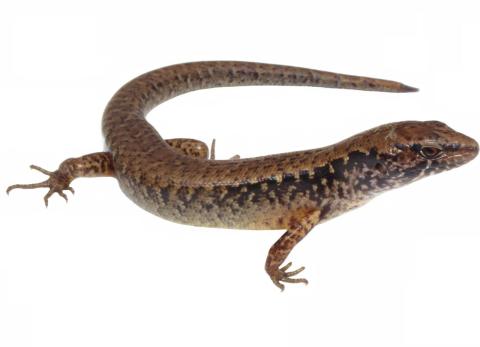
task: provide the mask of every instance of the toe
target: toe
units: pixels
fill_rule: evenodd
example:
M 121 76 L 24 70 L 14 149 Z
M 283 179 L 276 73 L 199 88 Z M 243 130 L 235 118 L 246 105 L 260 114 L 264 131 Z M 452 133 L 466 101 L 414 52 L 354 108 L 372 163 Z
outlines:
M 285 266 L 284 266 L 279 269 L 282 273 L 283 272 L 287 270 L 292 264 L 292 262 L 287 263 Z
M 273 280 L 273 283 L 283 292 L 285 288 L 285 287 L 282 283 L 281 284 L 279 280 Z
M 38 171 L 46 175 L 51 176 L 53 173 L 38 166 L 34 165 L 30 165 L 30 168 Z
M 301 267 L 296 270 L 289 272 L 285 272 L 285 276 L 287 277 L 291 277 L 296 275 L 302 272 L 305 268 L 306 267 Z
M 58 194 L 67 202 L 68 202 L 68 198 L 65 193 L 64 193 L 61 191 L 57 191 Z
M 55 190 L 51 189 L 49 191 L 44 197 L 45 206 L 48 207 L 48 202 L 49 198 L 53 195 L 54 191 Z
M 308 284 L 308 280 L 304 278 L 292 278 L 286 277 L 282 279 L 283 282 L 290 283 L 304 283 L 306 285 Z

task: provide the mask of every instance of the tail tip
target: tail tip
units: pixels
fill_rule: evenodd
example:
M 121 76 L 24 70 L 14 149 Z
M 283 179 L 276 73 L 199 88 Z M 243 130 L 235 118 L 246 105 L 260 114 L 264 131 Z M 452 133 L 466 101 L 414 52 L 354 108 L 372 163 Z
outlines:
M 419 89 L 414 87 L 402 84 L 401 88 L 401 92 L 418 92 L 419 90 Z

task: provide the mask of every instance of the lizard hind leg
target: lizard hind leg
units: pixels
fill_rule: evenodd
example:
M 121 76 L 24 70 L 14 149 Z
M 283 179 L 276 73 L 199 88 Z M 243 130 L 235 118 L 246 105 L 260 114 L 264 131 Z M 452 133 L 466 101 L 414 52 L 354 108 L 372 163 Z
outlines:
M 7 194 L 14 189 L 25 189 L 48 188 L 50 189 L 44 197 L 45 204 L 48 208 L 48 200 L 55 192 L 67 201 L 69 200 L 63 191 L 68 189 L 73 195 L 74 189 L 69 185 L 75 178 L 82 177 L 95 177 L 114 176 L 114 171 L 112 158 L 110 153 L 106 152 L 87 154 L 81 157 L 68 159 L 62 162 L 57 170 L 52 172 L 31 164 L 30 168 L 39 171 L 50 178 L 40 183 L 28 184 L 17 184 L 9 186 L 6 190 Z
M 69 180 L 68 176 L 62 174 L 56 171 L 52 172 L 46 170 L 40 167 L 31 164 L 30 168 L 41 172 L 49 176 L 49 178 L 43 182 L 31 184 L 16 184 L 8 187 L 6 191 L 8 195 L 10 191 L 14 189 L 27 189 L 46 188 L 50 189 L 44 197 L 44 201 L 46 206 L 48 207 L 48 199 L 55 193 L 59 194 L 63 198 L 68 202 L 68 199 L 63 190 L 68 190 L 74 193 L 73 189 L 69 184 L 71 180 Z
M 195 139 L 183 138 L 166 139 L 165 141 L 169 146 L 179 153 L 190 157 L 208 160 L 215 160 L 215 146 L 216 142 L 214 138 L 211 143 L 210 152 L 207 145 L 203 142 Z M 238 154 L 229 159 L 234 160 L 241 158 Z
M 301 272 L 306 268 L 302 267 L 292 271 L 286 271 L 291 267 L 292 263 L 290 262 L 283 266 L 282 265 L 296 244 L 301 241 L 320 220 L 320 213 L 317 209 L 306 213 L 292 220 L 286 232 L 274 243 L 270 249 L 266 260 L 265 267 L 266 272 L 268 273 L 273 283 L 283 291 L 285 286 L 280 282 L 291 283 L 301 283 L 308 284 L 308 281 L 304 278 L 292 278 Z

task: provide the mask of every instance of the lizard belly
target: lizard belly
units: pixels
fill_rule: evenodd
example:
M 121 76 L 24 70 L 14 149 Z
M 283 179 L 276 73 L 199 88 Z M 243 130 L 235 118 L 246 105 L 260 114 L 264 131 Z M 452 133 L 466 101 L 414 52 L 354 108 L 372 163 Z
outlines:
M 321 183 L 322 179 L 307 181 L 299 179 L 278 181 L 272 179 L 261 182 L 247 183 L 236 185 L 224 185 L 209 187 L 195 187 L 171 185 L 162 187 L 132 183 L 128 179 L 119 178 L 120 186 L 126 195 L 138 205 L 148 211 L 163 218 L 174 222 L 198 226 L 244 229 L 286 229 L 298 215 L 313 210 L 320 211 L 322 221 L 332 218 L 365 203 L 371 197 L 366 194 L 358 194 L 348 182 L 333 182 L 328 186 Z

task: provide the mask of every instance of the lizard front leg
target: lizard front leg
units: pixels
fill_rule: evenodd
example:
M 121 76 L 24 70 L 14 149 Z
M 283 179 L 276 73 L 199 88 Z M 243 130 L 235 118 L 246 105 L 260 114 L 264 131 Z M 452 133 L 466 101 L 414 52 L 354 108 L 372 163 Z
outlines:
M 302 214 L 291 220 L 290 224 L 287 230 L 273 245 L 270 249 L 265 264 L 265 269 L 275 285 L 283 291 L 285 286 L 280 282 L 293 283 L 303 283 L 308 284 L 308 281 L 304 278 L 291 278 L 304 270 L 304 266 L 295 270 L 287 272 L 292 263 L 290 262 L 281 267 L 287 257 L 296 244 L 301 241 L 320 220 L 320 211 L 314 210 Z

